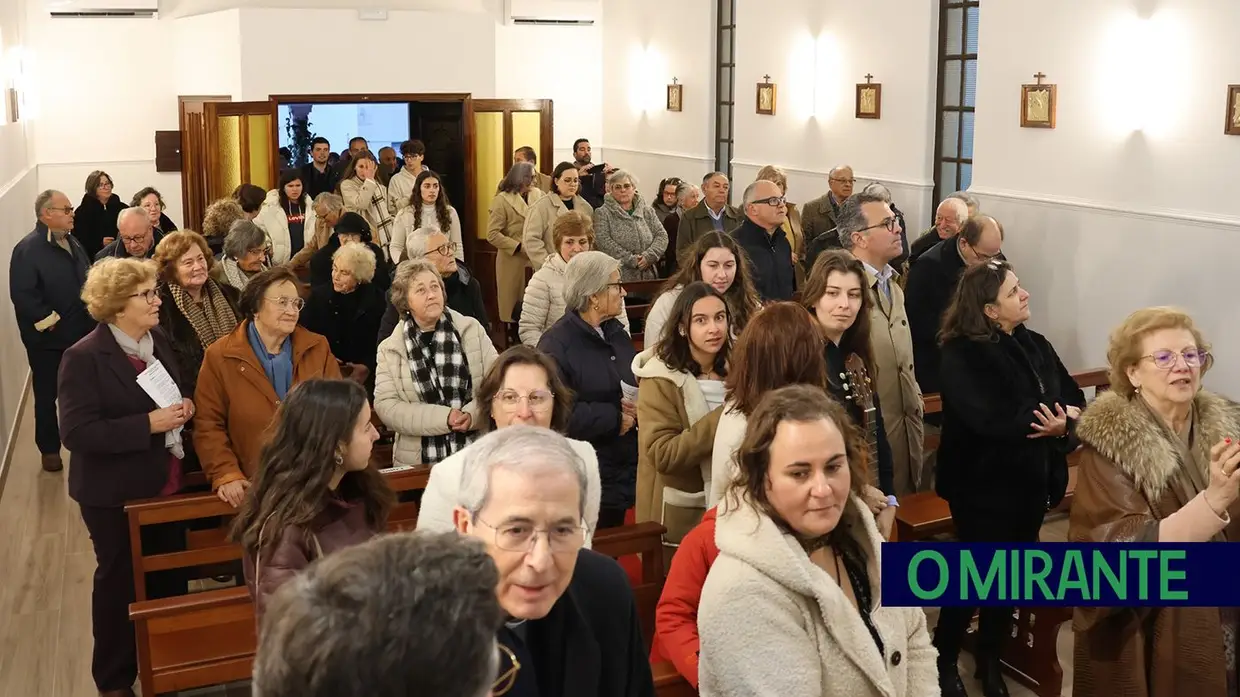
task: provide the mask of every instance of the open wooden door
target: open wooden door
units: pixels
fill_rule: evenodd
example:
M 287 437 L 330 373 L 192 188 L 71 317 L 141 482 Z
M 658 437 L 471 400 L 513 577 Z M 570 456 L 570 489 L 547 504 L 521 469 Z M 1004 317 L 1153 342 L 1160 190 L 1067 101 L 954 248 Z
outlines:
M 179 123 L 181 138 L 182 224 L 184 228 L 200 231 L 206 208 L 210 201 L 208 197 L 208 171 L 206 159 L 206 133 L 205 104 L 209 102 L 231 102 L 230 96 L 179 96 Z
M 209 102 L 204 105 L 204 119 L 206 123 L 206 157 L 208 202 L 227 196 L 241 183 L 250 183 L 267 190 L 274 188 L 278 179 L 277 158 L 278 143 L 274 141 L 275 101 L 257 102 Z
M 473 187 L 475 194 L 473 217 L 477 222 L 473 256 L 469 261 L 481 285 L 488 316 L 499 318 L 495 267 L 497 251 L 486 240 L 489 211 L 497 186 L 511 167 L 513 151 L 518 147 L 531 146 L 538 154 L 538 170 L 549 175 L 555 168 L 553 144 L 553 102 L 548 99 L 473 99 L 472 104 L 472 141 L 474 150 Z

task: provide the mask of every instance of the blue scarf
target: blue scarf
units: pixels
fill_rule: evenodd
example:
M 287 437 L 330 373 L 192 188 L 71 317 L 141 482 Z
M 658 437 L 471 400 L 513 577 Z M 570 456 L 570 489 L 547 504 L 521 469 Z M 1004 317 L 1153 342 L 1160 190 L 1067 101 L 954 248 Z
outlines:
M 270 354 L 263 342 L 253 321 L 248 326 L 247 333 L 250 344 L 280 400 L 284 400 L 292 385 L 293 377 L 292 342 L 291 336 L 287 338 L 278 354 Z

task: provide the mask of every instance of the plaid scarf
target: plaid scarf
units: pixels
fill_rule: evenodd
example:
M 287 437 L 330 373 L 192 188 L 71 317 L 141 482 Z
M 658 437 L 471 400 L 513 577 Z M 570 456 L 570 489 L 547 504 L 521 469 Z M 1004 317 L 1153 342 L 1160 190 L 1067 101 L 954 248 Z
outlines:
M 167 287 L 176 306 L 189 321 L 203 348 L 207 348 L 217 340 L 231 333 L 236 327 L 240 319 L 219 288 L 215 280 L 209 278 L 202 290 L 203 300 L 197 303 L 180 285 L 171 283 Z
M 404 322 L 406 347 L 409 358 L 411 374 L 423 403 L 460 409 L 472 399 L 473 386 L 468 364 L 459 336 L 452 323 L 449 313 L 445 311 L 438 322 L 429 343 L 423 340 L 421 331 L 412 317 L 407 315 Z M 472 438 L 472 434 L 453 431 L 446 434 L 421 437 L 422 464 L 434 465 L 468 445 Z
M 385 257 L 390 259 L 388 250 L 391 238 L 394 221 L 388 210 L 386 193 L 378 187 L 368 206 L 368 216 L 374 227 L 378 238 L 376 241 L 383 252 Z

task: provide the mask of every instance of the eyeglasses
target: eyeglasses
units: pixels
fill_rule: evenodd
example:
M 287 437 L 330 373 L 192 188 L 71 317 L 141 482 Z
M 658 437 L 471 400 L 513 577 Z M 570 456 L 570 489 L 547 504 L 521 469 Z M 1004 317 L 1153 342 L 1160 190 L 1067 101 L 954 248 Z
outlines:
M 499 697 L 508 693 L 515 686 L 516 678 L 521 666 L 514 653 L 510 648 L 501 643 L 497 645 L 499 650 L 503 655 L 501 658 L 501 667 L 504 663 L 504 659 L 506 656 L 508 668 L 501 673 L 496 679 L 493 684 L 492 693 L 495 697 Z
M 855 178 L 846 178 L 830 177 L 829 181 L 839 182 L 842 183 L 855 184 L 856 180 Z
M 124 244 L 129 245 L 136 244 L 145 240 L 147 235 L 143 234 L 138 236 L 121 236 L 120 239 Z
M 132 298 L 136 298 L 141 297 L 146 301 L 148 305 L 153 305 L 156 301 L 158 297 L 157 289 L 153 288 L 146 291 L 132 294 L 127 297 Z
M 1001 251 L 997 252 L 994 254 L 987 254 L 980 251 L 973 245 L 967 242 L 964 242 L 978 259 L 980 263 L 986 263 L 998 260 L 1002 253 Z M 994 270 L 998 270 L 998 268 L 993 266 Z
M 551 392 L 546 390 L 536 390 L 525 396 L 513 390 L 503 390 L 495 395 L 494 400 L 498 402 L 503 410 L 507 412 L 513 412 L 517 410 L 523 400 L 527 402 L 532 411 L 545 411 L 552 406 L 554 398 Z
M 427 251 L 438 253 L 440 256 L 447 256 L 455 253 L 457 246 L 453 241 Z
M 305 306 L 305 300 L 299 297 L 265 297 L 264 300 L 277 305 L 283 310 L 290 310 L 299 312 Z
M 1168 350 L 1160 350 L 1141 357 L 1151 359 L 1156 367 L 1163 370 L 1169 370 L 1175 367 L 1177 361 L 1177 357 L 1182 356 L 1187 367 L 1200 367 L 1207 364 L 1210 359 L 1210 353 L 1204 349 L 1188 348 L 1179 353 Z
M 528 553 L 533 549 L 540 534 L 545 535 L 552 553 L 560 554 L 577 552 L 584 545 L 587 528 L 577 524 L 561 524 L 545 529 L 538 529 L 527 523 L 512 523 L 496 527 L 475 516 L 476 521 L 495 530 L 495 544 L 497 548 L 506 551 Z
M 764 204 L 773 207 L 778 207 L 786 204 L 786 198 L 781 196 L 771 197 L 763 199 L 758 199 L 750 202 L 754 204 Z
M 65 215 L 73 214 L 74 210 L 75 210 L 73 206 L 67 206 L 63 207 L 49 207 L 44 210 L 64 213 Z
M 881 227 L 885 227 L 888 231 L 893 232 L 896 230 L 898 221 L 896 217 L 892 216 L 880 221 L 880 223 L 866 227 L 861 229 L 860 232 L 864 232 L 868 230 Z

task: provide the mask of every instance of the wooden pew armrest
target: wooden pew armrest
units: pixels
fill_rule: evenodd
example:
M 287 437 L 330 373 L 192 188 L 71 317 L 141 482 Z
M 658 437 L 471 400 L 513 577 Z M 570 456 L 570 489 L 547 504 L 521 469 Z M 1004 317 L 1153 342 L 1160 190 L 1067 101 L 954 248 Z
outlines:
M 252 600 L 246 587 L 233 587 L 180 596 L 135 602 L 130 605 L 130 619 L 134 621 L 148 620 L 181 614 L 190 611 L 199 611 L 228 606 L 252 604 Z

